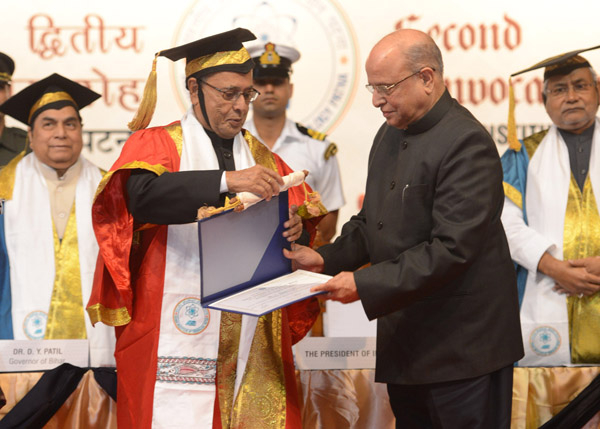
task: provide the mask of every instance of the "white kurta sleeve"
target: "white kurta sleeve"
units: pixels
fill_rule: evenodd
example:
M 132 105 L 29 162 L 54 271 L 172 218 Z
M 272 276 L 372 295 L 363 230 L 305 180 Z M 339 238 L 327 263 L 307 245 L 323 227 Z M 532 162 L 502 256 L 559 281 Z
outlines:
M 537 267 L 544 252 L 553 250 L 557 247 L 553 242 L 525 224 L 522 211 L 517 205 L 507 198 L 505 198 L 503 212 L 501 218 L 506 234 L 512 259 L 520 265 L 532 272 L 537 271 Z

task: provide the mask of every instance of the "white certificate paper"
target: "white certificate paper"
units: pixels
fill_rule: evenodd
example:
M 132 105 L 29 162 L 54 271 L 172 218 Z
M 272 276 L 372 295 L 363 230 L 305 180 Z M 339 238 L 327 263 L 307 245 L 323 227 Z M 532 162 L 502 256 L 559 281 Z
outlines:
M 252 287 L 212 303 L 207 307 L 220 310 L 257 316 L 263 315 L 296 302 L 321 293 L 323 292 L 310 292 L 310 289 L 315 286 L 326 282 L 332 277 L 327 275 L 300 270 L 291 273 Z

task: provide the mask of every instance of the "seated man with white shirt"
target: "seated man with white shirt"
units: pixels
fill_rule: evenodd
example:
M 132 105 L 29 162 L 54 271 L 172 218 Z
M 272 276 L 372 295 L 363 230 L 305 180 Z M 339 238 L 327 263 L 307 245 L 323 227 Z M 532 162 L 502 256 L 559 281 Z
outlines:
M 0 171 L 0 199 L 3 203 L 0 218 L 0 263 L 4 268 L 0 280 L 0 339 L 30 340 L 49 339 L 88 339 L 90 346 L 90 366 L 114 366 L 114 334 L 110 328 L 103 326 L 93 328 L 84 311 L 84 305 L 90 295 L 98 248 L 91 221 L 91 208 L 94 195 L 103 172 L 80 155 L 83 144 L 80 109 L 95 101 L 101 95 L 56 73 L 26 88 L 1 105 L 0 111 L 30 126 L 28 133 L 32 153 L 19 155 Z

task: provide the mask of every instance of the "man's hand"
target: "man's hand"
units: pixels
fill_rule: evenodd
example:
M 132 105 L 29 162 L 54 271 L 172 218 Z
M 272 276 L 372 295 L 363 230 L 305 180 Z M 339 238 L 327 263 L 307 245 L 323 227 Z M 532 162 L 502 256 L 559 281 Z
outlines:
M 593 256 L 595 257 L 590 257 L 572 260 L 567 261 L 573 267 L 580 267 L 585 268 L 586 272 L 592 276 L 596 276 L 600 278 L 600 256 Z
M 590 296 L 600 291 L 600 261 L 595 258 L 586 258 L 570 261 L 562 261 L 553 257 L 548 253 L 544 253 L 538 265 L 538 270 L 554 279 L 556 283 L 554 290 L 559 293 L 569 295 Z
M 284 255 L 287 258 L 292 260 L 292 266 L 294 270 L 299 269 L 314 272 L 322 272 L 324 268 L 324 261 L 321 255 L 311 248 L 293 243 L 291 246 L 292 250 L 283 249 Z
M 261 197 L 268 201 L 275 195 L 279 194 L 283 181 L 280 175 L 274 171 L 259 165 L 254 166 L 246 169 L 234 171 L 226 171 L 226 181 L 229 191 L 233 193 L 244 192 L 250 192 Z
M 289 207 L 289 220 L 282 225 L 287 229 L 283 232 L 283 236 L 286 237 L 289 242 L 293 242 L 300 238 L 303 228 L 302 221 L 301 217 L 297 214 L 298 208 L 295 204 Z
M 358 294 L 356 284 L 354 278 L 354 273 L 350 272 L 341 272 L 326 283 L 311 288 L 311 292 L 327 291 L 327 294 L 319 296 L 324 299 L 328 299 L 340 302 L 346 304 L 359 300 L 360 298 Z

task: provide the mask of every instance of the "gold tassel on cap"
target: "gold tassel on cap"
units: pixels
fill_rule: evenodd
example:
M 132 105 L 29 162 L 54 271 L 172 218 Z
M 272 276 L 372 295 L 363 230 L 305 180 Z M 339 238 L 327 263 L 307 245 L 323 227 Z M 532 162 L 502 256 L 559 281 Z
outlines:
M 518 152 L 521 150 L 521 145 L 517 137 L 516 129 L 515 116 L 515 109 L 514 88 L 512 82 L 512 78 L 509 78 L 509 107 L 507 129 L 507 137 L 509 148 L 514 150 Z
M 156 107 L 157 97 L 157 78 L 156 67 L 157 59 L 160 54 L 160 52 L 155 55 L 153 62 L 151 71 L 146 82 L 141 103 L 140 104 L 133 119 L 128 124 L 128 128 L 133 131 L 144 129 L 148 126 L 152 118 Z

